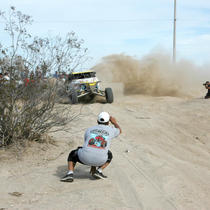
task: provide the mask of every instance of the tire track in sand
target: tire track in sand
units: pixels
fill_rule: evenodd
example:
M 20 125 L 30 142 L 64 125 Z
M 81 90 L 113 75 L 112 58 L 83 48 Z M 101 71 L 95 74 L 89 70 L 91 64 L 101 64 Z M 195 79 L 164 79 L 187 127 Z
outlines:
M 155 210 L 159 209 L 176 210 L 177 208 L 172 199 L 168 195 L 164 193 L 158 185 L 143 169 L 138 167 L 126 154 L 121 152 L 118 144 L 113 144 L 112 149 L 114 152 L 114 157 L 116 161 L 113 165 L 112 177 L 116 177 L 114 181 L 117 185 L 118 189 L 124 200 L 125 206 L 129 208 L 140 209 L 155 209 Z M 123 142 L 127 142 L 124 139 Z M 123 137 L 118 137 L 121 139 Z

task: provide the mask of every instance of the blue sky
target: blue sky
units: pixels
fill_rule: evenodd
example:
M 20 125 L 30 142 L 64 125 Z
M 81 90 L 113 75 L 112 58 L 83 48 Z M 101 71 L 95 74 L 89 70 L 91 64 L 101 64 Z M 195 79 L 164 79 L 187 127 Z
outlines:
M 34 35 L 44 36 L 49 35 L 54 35 L 58 34 L 63 35 L 71 31 L 75 31 L 79 37 L 85 40 L 85 45 L 89 50 L 89 54 L 93 59 L 87 64 L 87 68 L 99 62 L 102 57 L 112 54 L 121 53 L 139 58 L 157 49 L 166 51 L 172 55 L 173 37 L 173 6 L 174 0 L 1 0 L 1 10 L 7 11 L 11 4 L 23 12 L 32 16 L 35 21 L 30 29 Z M 199 64 L 203 64 L 210 63 L 210 0 L 177 0 L 177 59 L 187 59 Z M 6 38 L 2 35 L 0 35 L 0 41 Z

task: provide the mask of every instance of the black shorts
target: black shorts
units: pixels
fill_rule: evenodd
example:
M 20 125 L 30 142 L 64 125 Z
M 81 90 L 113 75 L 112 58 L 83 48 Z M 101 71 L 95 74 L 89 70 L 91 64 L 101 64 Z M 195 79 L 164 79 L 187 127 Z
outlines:
M 69 154 L 68 159 L 67 159 L 69 163 L 71 161 L 76 164 L 78 162 L 82 164 L 83 164 L 85 163 L 81 163 L 83 162 L 79 160 L 78 154 L 78 150 L 83 147 L 79 147 L 75 150 L 72 150 Z M 110 163 L 113 157 L 112 153 L 109 149 L 108 151 L 108 158 L 106 162 L 106 163 Z

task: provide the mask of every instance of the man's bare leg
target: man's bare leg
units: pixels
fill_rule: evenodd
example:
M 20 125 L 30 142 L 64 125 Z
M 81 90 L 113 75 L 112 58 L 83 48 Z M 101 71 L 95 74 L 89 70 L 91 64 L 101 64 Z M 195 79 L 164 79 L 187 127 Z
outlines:
M 92 176 L 96 171 L 96 167 L 95 166 L 91 166 L 90 173 Z
M 68 171 L 66 175 L 61 179 L 61 181 L 68 182 L 73 182 L 74 178 L 73 176 L 74 168 L 76 164 L 77 163 L 75 163 L 71 161 L 69 161 L 68 164 Z
M 69 161 L 68 164 L 68 170 L 73 172 L 74 170 L 74 168 L 75 166 L 77 164 L 71 161 Z
M 99 167 L 100 168 L 103 170 L 104 169 L 109 165 L 109 162 L 106 162 L 106 163 Z

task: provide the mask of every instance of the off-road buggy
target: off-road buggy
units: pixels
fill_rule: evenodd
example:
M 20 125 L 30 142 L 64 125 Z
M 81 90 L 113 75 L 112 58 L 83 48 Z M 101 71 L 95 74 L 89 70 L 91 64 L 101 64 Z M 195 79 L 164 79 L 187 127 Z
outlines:
M 88 71 L 84 72 L 74 72 L 70 74 L 69 75 L 67 81 L 65 82 L 66 90 L 67 94 L 70 99 L 72 104 L 75 104 L 79 102 L 79 99 L 85 98 L 91 100 L 97 95 L 105 98 L 107 103 L 112 103 L 113 101 L 113 93 L 111 88 L 105 88 L 105 90 L 101 90 L 99 84 L 100 82 L 96 76 L 96 72 L 92 71 Z

